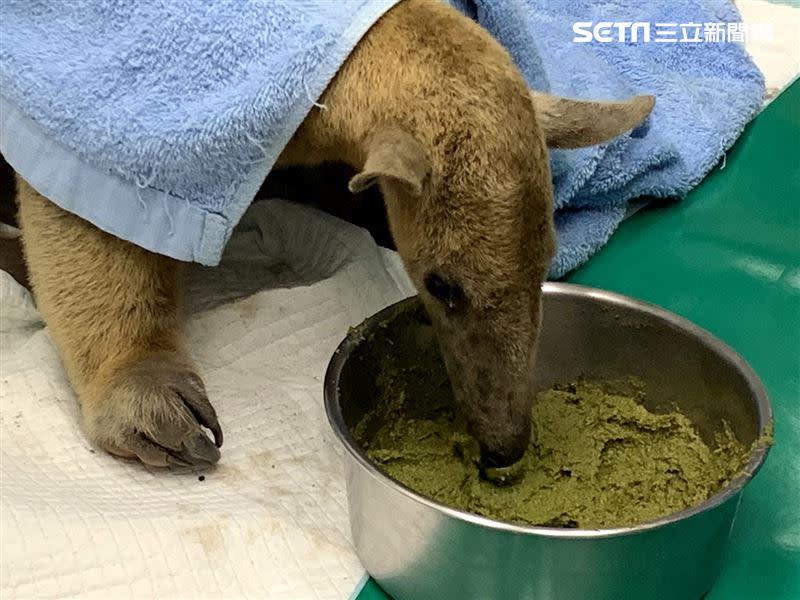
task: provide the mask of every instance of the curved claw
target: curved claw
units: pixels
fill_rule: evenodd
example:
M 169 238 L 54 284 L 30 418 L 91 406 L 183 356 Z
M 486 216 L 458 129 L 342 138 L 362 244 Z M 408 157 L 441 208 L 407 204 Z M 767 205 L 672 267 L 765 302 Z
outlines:
M 174 358 L 159 356 L 139 361 L 121 372 L 117 379 L 105 390 L 101 400 L 84 407 L 84 423 L 91 438 L 99 445 L 115 455 L 126 458 L 137 458 L 145 464 L 156 467 L 189 468 L 193 469 L 210 467 L 219 461 L 222 432 L 216 412 L 208 399 L 201 379 L 186 366 L 185 362 Z M 204 431 L 204 426 L 213 433 L 214 441 Z
M 205 462 L 211 464 L 218 462 L 220 458 L 220 452 L 217 446 L 204 434 L 201 432 L 192 436 L 182 444 L 183 450 L 179 456 L 184 457 L 189 457 L 194 464 L 198 461 Z
M 197 421 L 211 431 L 214 437 L 214 443 L 217 448 L 221 447 L 223 442 L 223 433 L 215 410 L 209 401 L 202 380 L 196 375 L 191 373 L 181 381 L 173 384 L 172 388 L 182 399 Z

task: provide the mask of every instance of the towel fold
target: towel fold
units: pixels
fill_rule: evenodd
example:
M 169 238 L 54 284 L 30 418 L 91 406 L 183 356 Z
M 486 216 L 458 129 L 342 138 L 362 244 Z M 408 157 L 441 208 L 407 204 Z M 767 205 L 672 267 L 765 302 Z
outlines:
M 729 0 L 620 0 L 608 1 L 586 0 L 457 0 L 460 7 L 490 30 L 511 52 L 531 87 L 558 95 L 589 99 L 619 99 L 638 94 L 654 94 L 658 100 L 647 124 L 606 144 L 578 150 L 555 150 L 551 152 L 559 246 L 550 274 L 558 278 L 584 263 L 606 243 L 630 208 L 631 201 L 641 197 L 682 198 L 717 164 L 761 106 L 765 80 L 741 44 L 734 40 L 742 29 L 738 12 Z M 641 30 L 635 43 L 627 33 L 626 41 L 574 43 L 573 23 L 648 23 L 650 42 L 645 41 Z M 706 41 L 706 31 L 721 30 L 724 41 Z M 613 35 L 618 41 L 619 29 L 613 28 Z M 700 42 L 679 41 L 685 38 Z
M 119 237 L 178 259 L 216 265 L 233 229 L 289 139 L 366 30 L 398 0 L 279 0 L 244 2 L 232 0 L 149 0 L 136 3 L 115 1 L 3 0 L 0 11 L 0 151 L 21 174 L 49 199 Z M 677 41 L 687 33 L 703 38 L 706 24 L 738 23 L 738 13 L 727 0 L 673 0 L 663 2 L 568 0 L 451 0 L 456 7 L 475 19 L 507 47 L 533 89 L 587 99 L 619 99 L 639 93 L 656 94 L 658 103 L 647 125 L 598 147 L 552 153 L 559 246 L 550 274 L 555 278 L 582 264 L 607 241 L 627 211 L 630 201 L 641 196 L 681 197 L 697 184 L 729 148 L 761 105 L 764 89 L 763 78 L 740 44 L 731 42 L 655 42 L 659 25 L 673 24 Z M 574 22 L 649 22 L 651 41 L 575 43 Z

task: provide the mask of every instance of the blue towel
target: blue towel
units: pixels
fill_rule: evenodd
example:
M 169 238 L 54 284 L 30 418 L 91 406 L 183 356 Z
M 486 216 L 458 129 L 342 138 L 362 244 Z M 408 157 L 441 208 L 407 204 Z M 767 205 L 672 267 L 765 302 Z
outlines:
M 286 143 L 365 31 L 398 0 L 140 0 L 3 0 L 0 4 L 0 149 L 8 161 L 45 196 L 103 229 L 158 253 L 210 265 L 217 264 L 229 236 Z M 763 78 L 740 45 L 708 43 L 574 43 L 572 25 L 579 21 L 616 21 L 693 23 L 736 22 L 739 15 L 726 0 L 665 0 L 661 2 L 569 0 L 449 0 L 491 32 L 510 51 L 532 88 L 580 98 L 617 99 L 640 93 L 656 94 L 657 106 L 648 124 L 607 144 L 586 149 L 552 152 L 559 246 L 550 275 L 557 277 L 582 264 L 606 242 L 625 214 L 631 200 L 641 196 L 682 197 L 715 165 L 761 105 Z
M 667 39 L 705 39 L 705 24 L 737 24 L 742 20 L 729 0 L 556 0 L 455 0 L 463 10 L 482 24 L 509 49 L 532 88 L 563 96 L 600 99 L 619 99 L 638 94 L 653 94 L 658 98 L 653 113 L 643 126 L 604 145 L 578 150 L 556 150 L 551 152 L 558 240 L 557 253 L 549 275 L 557 279 L 585 262 L 607 242 L 630 208 L 631 201 L 641 197 L 682 198 L 714 167 L 763 104 L 764 78 L 740 43 L 656 42 Z M 575 22 L 650 22 L 650 42 L 645 42 L 640 32 L 638 42 L 615 43 L 574 43 L 572 26 Z

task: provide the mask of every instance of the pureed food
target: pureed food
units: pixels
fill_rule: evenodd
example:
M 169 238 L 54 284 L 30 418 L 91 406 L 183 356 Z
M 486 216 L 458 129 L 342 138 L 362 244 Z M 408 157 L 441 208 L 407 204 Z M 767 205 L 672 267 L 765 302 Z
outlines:
M 353 435 L 383 472 L 417 492 L 446 505 L 499 520 L 539 526 L 597 528 L 628 526 L 650 521 L 700 503 L 719 490 L 744 467 L 751 451 L 739 442 L 727 426 L 717 435 L 712 448 L 704 442 L 687 417 L 679 412 L 653 414 L 642 405 L 645 392 L 641 387 L 630 393 L 609 392 L 599 383 L 579 382 L 556 387 L 537 395 L 532 412 L 533 434 L 526 456 L 508 473 L 488 478 L 477 465 L 477 448 L 450 407 L 449 385 L 440 361 L 399 372 L 388 360 L 380 379 L 385 396 L 377 409 L 363 418 Z

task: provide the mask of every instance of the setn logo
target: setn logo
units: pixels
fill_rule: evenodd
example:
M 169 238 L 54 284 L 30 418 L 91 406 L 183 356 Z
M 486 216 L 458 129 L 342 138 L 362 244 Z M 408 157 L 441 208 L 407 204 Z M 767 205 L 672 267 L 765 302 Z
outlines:
M 597 41 L 602 43 L 619 42 L 635 42 L 640 41 L 640 35 L 643 42 L 650 42 L 650 23 L 646 22 L 599 22 L 595 24 L 591 22 L 575 22 L 573 26 L 573 31 L 576 35 L 572 42 L 583 43 Z

